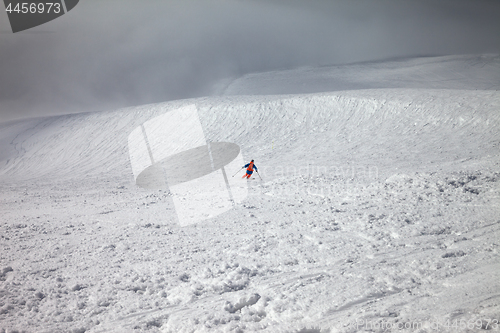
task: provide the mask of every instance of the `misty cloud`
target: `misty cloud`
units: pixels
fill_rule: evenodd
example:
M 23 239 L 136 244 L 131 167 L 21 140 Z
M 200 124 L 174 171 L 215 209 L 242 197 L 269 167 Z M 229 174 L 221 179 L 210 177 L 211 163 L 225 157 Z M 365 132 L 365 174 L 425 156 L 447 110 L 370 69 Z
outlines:
M 37 28 L 15 34 L 10 33 L 5 12 L 0 14 L 0 121 L 24 117 L 75 112 L 96 111 L 176 99 L 218 94 L 230 80 L 248 73 L 308 66 L 351 63 L 397 57 L 473 53 L 500 53 L 500 19 L 500 1 L 478 0 L 377 0 L 367 1 L 355 0 L 333 1 L 307 0 L 209 0 L 171 1 L 83 0 L 74 10 L 58 19 Z

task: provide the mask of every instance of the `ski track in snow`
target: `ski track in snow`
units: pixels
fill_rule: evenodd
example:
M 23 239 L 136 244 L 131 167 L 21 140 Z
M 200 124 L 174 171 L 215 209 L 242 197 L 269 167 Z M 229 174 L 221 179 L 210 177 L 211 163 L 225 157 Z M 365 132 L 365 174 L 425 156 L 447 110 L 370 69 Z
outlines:
M 392 324 L 420 323 L 420 329 L 393 329 L 399 332 L 457 332 L 456 328 L 444 326 L 447 321 L 482 321 L 482 327 L 459 330 L 471 332 L 486 330 L 486 320 L 500 320 L 499 201 L 500 92 L 491 90 L 374 89 L 298 95 L 213 97 L 143 106 L 110 112 L 61 116 L 1 125 L 0 130 L 0 332 L 384 332 L 388 329 L 354 325 L 361 322 Z M 232 142 L 240 145 L 245 159 L 255 159 L 262 179 L 248 180 L 249 196 L 244 204 L 204 222 L 182 228 L 177 224 L 169 191 L 136 188 L 128 155 L 127 138 L 130 132 L 145 121 L 181 106 L 195 103 L 207 138 L 213 142 Z M 431 323 L 440 323 L 439 330 L 433 329 Z

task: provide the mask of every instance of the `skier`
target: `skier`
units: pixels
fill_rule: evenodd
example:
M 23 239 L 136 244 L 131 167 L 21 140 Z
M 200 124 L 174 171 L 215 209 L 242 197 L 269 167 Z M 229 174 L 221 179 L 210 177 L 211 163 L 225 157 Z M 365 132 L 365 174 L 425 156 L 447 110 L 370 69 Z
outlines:
M 242 178 L 246 178 L 245 177 L 249 179 L 251 176 L 253 172 L 254 167 L 257 172 L 258 170 L 258 169 L 254 163 L 254 160 L 251 160 L 251 162 L 245 165 L 243 168 L 247 167 L 246 174 L 244 174 Z

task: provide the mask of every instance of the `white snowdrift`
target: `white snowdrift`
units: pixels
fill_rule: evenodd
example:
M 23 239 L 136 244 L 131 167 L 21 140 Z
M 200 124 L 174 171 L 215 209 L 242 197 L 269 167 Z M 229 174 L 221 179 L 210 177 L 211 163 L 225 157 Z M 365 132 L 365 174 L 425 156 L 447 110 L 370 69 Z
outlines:
M 0 332 L 318 332 L 406 331 L 435 332 L 454 332 L 453 324 L 470 324 L 469 332 L 490 328 L 500 318 L 498 293 L 500 289 L 499 241 L 500 229 L 499 183 L 500 93 L 496 91 L 387 89 L 301 95 L 208 98 L 151 105 L 105 113 L 64 116 L 3 125 L 0 131 L 1 155 L 0 168 Z M 168 111 L 195 103 L 207 139 L 214 142 L 232 142 L 240 145 L 245 160 L 254 159 L 264 180 L 249 180 L 249 196 L 245 203 L 202 223 L 181 227 L 175 222 L 171 193 L 164 190 L 148 190 L 136 187 L 129 158 L 127 138 L 137 126 Z

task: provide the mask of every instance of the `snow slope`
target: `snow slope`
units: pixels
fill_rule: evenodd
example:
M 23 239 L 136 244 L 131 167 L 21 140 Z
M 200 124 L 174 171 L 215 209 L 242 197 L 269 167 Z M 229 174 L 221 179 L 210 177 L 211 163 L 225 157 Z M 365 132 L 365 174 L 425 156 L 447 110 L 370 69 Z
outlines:
M 309 93 L 359 89 L 403 88 L 434 89 L 463 89 L 498 90 L 500 86 L 500 56 L 492 54 L 493 55 L 465 55 L 402 59 L 390 61 L 375 62 L 316 68 L 305 68 L 283 71 L 249 74 L 230 82 L 220 92 L 225 95 L 286 94 Z
M 495 90 L 471 90 L 464 81 L 460 89 L 376 89 L 293 95 L 211 97 L 143 106 L 110 112 L 62 116 L 4 124 L 0 128 L 0 332 L 254 332 L 355 332 L 372 331 L 442 332 L 499 330 L 494 321 L 500 319 L 499 200 L 500 93 Z M 238 143 L 246 160 L 255 159 L 262 177 L 248 181 L 249 195 L 244 204 L 202 223 L 181 227 L 176 222 L 170 191 L 141 189 L 134 184 L 127 143 L 128 135 L 142 123 L 166 112 L 195 103 L 208 141 Z M 471 328 L 455 329 L 453 325 L 469 324 Z

